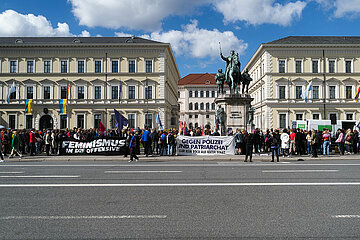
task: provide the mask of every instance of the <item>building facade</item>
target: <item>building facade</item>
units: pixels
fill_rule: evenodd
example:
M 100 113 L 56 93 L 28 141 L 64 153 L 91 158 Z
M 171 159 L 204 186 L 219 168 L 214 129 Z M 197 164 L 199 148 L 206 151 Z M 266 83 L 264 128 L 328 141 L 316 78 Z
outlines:
M 190 74 L 181 79 L 178 84 L 179 86 L 179 95 L 180 121 L 186 123 L 189 128 L 195 127 L 205 127 L 211 129 L 215 129 L 215 122 L 216 108 L 214 100 L 217 96 L 217 85 L 214 78 L 216 74 L 204 73 L 206 74 Z M 228 91 L 228 89 L 223 89 Z
M 252 104 L 255 109 L 254 120 L 255 125 L 261 129 L 278 128 L 290 128 L 292 120 L 329 120 L 333 118 L 340 120 L 356 120 L 360 119 L 359 103 L 355 101 L 356 92 L 360 84 L 360 37 L 301 37 L 291 36 L 261 45 L 246 66 L 253 80 L 250 85 L 249 92 L 254 99 Z M 313 87 L 309 93 L 306 103 L 302 95 L 311 82 Z
M 177 86 L 180 76 L 170 44 L 157 42 L 135 37 L 102 37 L 76 38 L 72 37 L 46 38 L 31 37 L 17 38 L 0 38 L 0 124 L 13 129 L 32 128 L 40 129 L 47 128 L 61 129 L 77 127 L 88 128 L 99 128 L 99 119 L 108 128 L 115 128 L 114 113 L 115 108 L 129 120 L 128 128 L 159 127 L 154 121 L 158 112 L 162 123 L 165 128 L 176 127 L 178 122 L 177 91 Z M 25 104 L 27 99 L 32 99 L 32 111 L 25 113 Z M 68 99 L 66 113 L 60 110 L 60 103 L 62 99 Z M 7 102 L 8 94 L 14 83 L 16 91 L 10 95 L 10 103 Z

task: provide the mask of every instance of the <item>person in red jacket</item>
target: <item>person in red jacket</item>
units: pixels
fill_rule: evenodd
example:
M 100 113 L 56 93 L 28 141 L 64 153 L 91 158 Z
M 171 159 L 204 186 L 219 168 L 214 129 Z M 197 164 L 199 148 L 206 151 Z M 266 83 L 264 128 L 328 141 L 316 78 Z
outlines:
M 294 132 L 297 130 L 293 129 L 292 130 L 292 131 L 290 135 L 290 152 L 293 156 L 295 153 L 295 137 L 296 133 Z
M 30 156 L 34 156 L 35 154 L 35 146 L 36 140 L 34 130 L 33 128 L 32 131 L 29 133 L 30 137 Z

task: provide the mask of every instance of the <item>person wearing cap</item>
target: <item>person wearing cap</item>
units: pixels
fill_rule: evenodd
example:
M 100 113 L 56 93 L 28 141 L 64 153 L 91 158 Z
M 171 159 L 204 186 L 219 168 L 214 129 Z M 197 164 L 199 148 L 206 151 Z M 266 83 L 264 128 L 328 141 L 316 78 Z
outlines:
M 21 140 L 18 132 L 16 131 L 15 131 L 12 138 L 11 145 L 12 149 L 11 154 L 10 153 L 9 159 L 13 157 L 15 154 L 19 156 L 19 160 L 20 158 L 21 160 L 22 156 L 20 152 L 20 144 Z

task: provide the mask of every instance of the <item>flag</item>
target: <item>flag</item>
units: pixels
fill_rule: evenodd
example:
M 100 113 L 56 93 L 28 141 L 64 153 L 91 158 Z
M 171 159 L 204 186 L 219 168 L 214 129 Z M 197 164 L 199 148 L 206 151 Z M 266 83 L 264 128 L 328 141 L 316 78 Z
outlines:
M 203 136 L 205 132 L 204 124 L 202 128 L 202 132 L 201 136 Z
M 15 92 L 16 92 L 16 88 L 14 80 L 10 89 L 8 89 L 7 99 L 8 105 L 10 102 L 10 95 Z
M 99 130 L 102 132 L 106 131 L 106 129 L 104 125 L 102 123 L 100 119 L 99 121 L 99 126 L 100 126 Z
M 67 99 L 60 99 L 60 114 L 67 114 Z
M 128 119 L 127 119 L 115 109 L 114 110 L 115 114 L 115 118 L 116 126 L 119 130 L 122 130 L 124 125 L 125 126 L 128 125 Z
M 25 103 L 25 113 L 32 113 L 32 103 L 33 99 L 27 99 Z
M 179 135 L 181 133 L 182 127 L 181 121 L 179 119 Z
M 183 135 L 185 135 L 187 131 L 187 127 L 186 122 L 184 122 L 183 133 Z
M 119 103 L 120 105 L 121 97 L 121 90 L 122 92 L 121 87 L 121 80 L 119 83 L 119 88 L 118 95 Z
M 360 129 L 360 120 L 357 125 L 355 126 Z
M 355 99 L 357 103 L 359 100 L 360 91 L 360 87 L 359 87 L 356 94 Z
M 312 82 L 310 82 L 307 88 L 302 95 L 302 97 L 305 101 L 306 102 L 307 102 L 308 94 L 312 89 Z
M 159 114 L 159 112 L 157 112 L 156 119 L 155 118 L 155 123 L 159 124 L 160 128 L 160 130 L 163 130 L 163 128 Z

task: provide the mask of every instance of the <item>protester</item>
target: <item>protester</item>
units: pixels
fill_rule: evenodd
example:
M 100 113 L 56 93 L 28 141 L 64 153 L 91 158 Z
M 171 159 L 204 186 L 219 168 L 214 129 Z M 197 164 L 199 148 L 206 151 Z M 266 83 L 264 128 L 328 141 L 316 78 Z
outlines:
M 142 135 L 141 140 L 144 146 L 144 152 L 146 156 L 147 157 L 152 154 L 151 151 L 151 134 L 148 127 L 147 129 L 146 127 L 146 129 Z
M 137 138 L 132 131 L 131 133 L 130 131 L 130 141 L 129 146 L 130 154 L 130 158 L 129 162 L 133 162 L 134 157 L 137 162 L 139 159 L 136 154 L 137 150 Z
M 274 162 L 274 157 L 275 155 L 278 163 L 279 161 L 279 149 L 280 141 L 279 130 L 275 130 L 273 133 L 272 137 L 270 138 L 271 150 L 272 154 L 272 158 L 271 162 Z
M 245 151 L 246 155 L 245 160 L 246 163 L 248 160 L 249 157 L 249 161 L 252 162 L 253 147 L 254 141 L 254 137 L 253 133 L 247 134 L 246 132 L 244 139 L 246 148 Z
M 280 137 L 281 143 L 281 148 L 283 157 L 289 157 L 290 140 L 290 137 L 287 131 L 287 129 L 284 129 L 283 132 Z
M 9 159 L 14 157 L 14 155 L 18 155 L 20 160 L 22 157 L 22 156 L 20 152 L 20 144 L 21 140 L 18 132 L 16 131 L 15 131 L 12 138 L 11 147 L 12 148 L 11 153 L 9 157 Z

